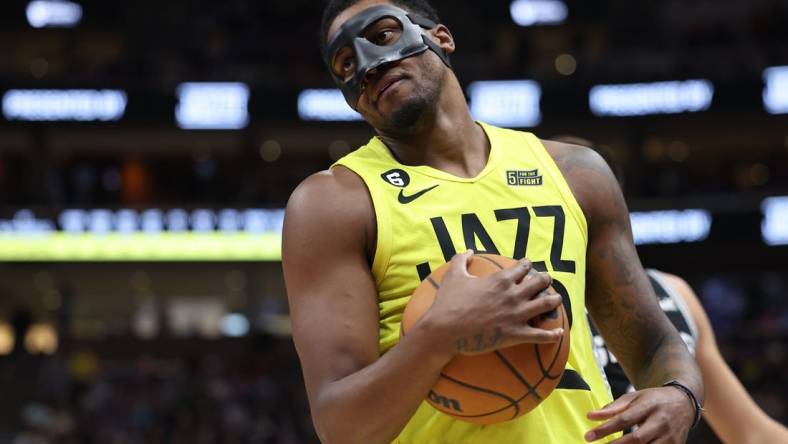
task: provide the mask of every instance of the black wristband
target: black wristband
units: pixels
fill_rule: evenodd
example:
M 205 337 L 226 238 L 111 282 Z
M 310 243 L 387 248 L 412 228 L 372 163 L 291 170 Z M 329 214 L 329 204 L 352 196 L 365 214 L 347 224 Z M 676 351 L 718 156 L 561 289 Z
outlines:
M 703 410 L 703 408 L 692 391 L 692 390 L 676 380 L 672 380 L 662 385 L 664 387 L 671 386 L 676 388 L 685 393 L 689 399 L 695 411 L 694 419 L 693 421 L 692 428 L 694 428 L 700 421 Z

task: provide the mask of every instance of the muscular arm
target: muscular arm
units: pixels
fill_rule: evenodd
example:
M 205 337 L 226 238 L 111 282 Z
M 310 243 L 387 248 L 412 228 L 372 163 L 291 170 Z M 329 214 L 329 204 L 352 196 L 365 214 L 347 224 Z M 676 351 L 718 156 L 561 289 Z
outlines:
M 704 417 L 721 440 L 727 444 L 749 444 L 773 442 L 788 442 L 788 429 L 767 416 L 751 398 L 724 360 L 720 353 L 709 321 L 696 295 L 686 282 L 677 276 L 663 273 L 686 304 L 697 327 L 698 337 L 695 357 L 700 368 L 707 391 Z
M 546 140 L 545 145 L 566 178 L 587 219 L 589 236 L 587 256 L 587 287 L 586 304 L 590 315 L 612 352 L 618 359 L 629 378 L 638 389 L 657 387 L 675 378 L 691 389 L 702 403 L 703 385 L 698 368 L 678 333 L 661 310 L 639 260 L 633 242 L 628 210 L 616 179 L 602 158 L 590 149 Z M 680 407 L 675 393 L 670 393 L 677 408 L 686 413 L 691 413 L 687 399 Z
M 293 327 L 294 339 L 302 365 L 311 409 L 317 432 L 323 443 L 389 443 L 402 429 L 438 378 L 441 370 L 452 356 L 436 352 L 429 324 L 420 321 L 396 347 L 379 358 L 377 295 L 368 258 L 374 245 L 374 209 L 362 180 L 343 167 L 310 177 L 295 191 L 287 206 L 283 242 L 283 265 Z

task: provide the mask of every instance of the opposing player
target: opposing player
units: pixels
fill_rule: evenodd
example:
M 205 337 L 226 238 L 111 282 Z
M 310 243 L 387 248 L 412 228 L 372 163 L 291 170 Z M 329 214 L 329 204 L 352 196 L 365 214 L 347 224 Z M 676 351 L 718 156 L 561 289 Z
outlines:
M 720 352 L 709 320 L 697 296 L 687 282 L 675 275 L 651 269 L 646 271 L 660 299 L 660 305 L 680 332 L 699 365 L 706 389 L 706 396 L 704 418 L 724 444 L 747 444 L 788 442 L 788 429 L 768 416 L 752 399 L 725 361 Z M 619 396 L 621 390 L 630 390 L 627 382 L 622 381 L 620 377 L 610 381 L 614 396 Z M 609 366 L 617 366 L 617 362 L 610 360 Z M 604 347 L 604 341 L 597 342 Z
M 698 363 L 706 389 L 705 413 L 704 417 L 719 438 L 726 444 L 746 444 L 788 442 L 788 429 L 766 415 L 751 398 L 724 360 L 720 352 L 709 320 L 697 296 L 687 282 L 675 275 L 648 268 L 647 275 L 659 301 L 659 305 L 679 332 Z M 591 324 L 596 355 L 603 367 L 614 397 L 618 398 L 635 390 L 616 359 L 606 348 L 604 340 Z M 591 147 L 599 153 L 612 169 L 623 189 L 624 183 L 621 167 L 610 152 L 599 147 L 594 147 L 590 141 L 570 136 L 564 136 L 554 139 L 563 142 Z
M 378 136 L 330 168 L 305 180 L 292 195 L 287 208 L 284 231 L 283 262 L 295 340 L 303 368 L 314 421 L 320 438 L 327 443 L 565 443 L 597 441 L 680 443 L 699 416 L 704 389 L 697 368 L 680 337 L 659 308 L 634 249 L 627 210 L 614 176 L 601 158 L 589 149 L 536 139 L 532 134 L 501 129 L 472 120 L 461 87 L 448 61 L 456 42 L 425 0 L 333 0 L 324 11 L 324 55 L 331 74 L 349 102 L 375 129 Z M 481 353 L 519 343 L 559 341 L 565 332 L 534 329 L 527 321 L 563 303 L 574 320 L 568 333 L 571 349 L 564 380 L 537 409 L 515 420 L 485 427 L 454 420 L 423 402 L 444 366 L 458 353 Z M 611 399 L 595 361 L 584 311 L 585 305 L 610 346 L 641 391 L 608 405 Z M 421 279 L 447 260 L 452 262 L 432 306 L 404 338 L 398 336 L 401 313 Z M 467 269 L 475 251 L 502 254 L 521 260 L 516 266 L 482 279 L 469 276 Z M 550 282 L 563 296 L 540 295 Z M 620 431 L 638 424 L 638 431 L 618 440 Z

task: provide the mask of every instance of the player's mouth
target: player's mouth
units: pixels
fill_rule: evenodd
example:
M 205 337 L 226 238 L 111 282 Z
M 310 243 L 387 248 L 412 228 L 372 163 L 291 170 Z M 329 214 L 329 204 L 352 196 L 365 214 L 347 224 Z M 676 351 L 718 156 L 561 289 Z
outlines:
M 377 93 L 375 97 L 375 103 L 377 103 L 387 92 L 391 91 L 400 83 L 407 77 L 401 74 L 395 74 L 393 75 L 387 75 L 382 78 L 379 82 L 379 87 Z

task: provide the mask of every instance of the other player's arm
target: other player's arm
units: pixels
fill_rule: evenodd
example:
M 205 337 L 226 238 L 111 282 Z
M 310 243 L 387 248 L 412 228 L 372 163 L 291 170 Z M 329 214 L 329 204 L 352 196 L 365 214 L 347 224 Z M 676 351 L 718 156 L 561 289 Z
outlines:
M 589 313 L 612 352 L 618 359 L 629 378 L 638 389 L 650 389 L 626 395 L 603 409 L 589 414 L 590 419 L 608 421 L 587 434 L 586 438 L 592 441 L 638 424 L 638 430 L 615 442 L 651 442 L 655 436 L 669 437 L 669 442 L 684 440 L 693 420 L 694 409 L 686 395 L 674 387 L 661 387 L 666 381 L 677 380 L 689 388 L 702 401 L 703 385 L 698 368 L 678 333 L 661 310 L 637 255 L 633 242 L 628 211 L 616 179 L 600 155 L 587 148 L 555 142 L 544 142 L 570 185 L 587 219 L 589 239 L 587 255 L 587 289 L 586 302 Z
M 467 273 L 467 263 L 472 259 L 468 253 L 455 257 L 432 306 L 400 342 L 383 356 L 379 356 L 379 319 L 376 288 L 370 265 L 375 239 L 375 214 L 369 194 L 360 178 L 345 168 L 340 167 L 308 178 L 292 195 L 286 210 L 283 245 L 283 266 L 293 328 L 293 336 L 302 366 L 313 419 L 318 434 L 324 443 L 389 443 L 399 434 L 437 380 L 442 369 L 458 351 L 453 346 L 460 338 L 498 327 L 503 331 L 500 347 L 511 341 L 551 342 L 559 339 L 561 332 L 534 329 L 526 324 L 529 318 L 553 309 L 561 302 L 558 295 L 532 300 L 520 296 L 537 294 L 549 285 L 549 278 L 522 279 L 531 268 L 525 261 L 490 278 L 471 278 Z M 495 297 L 486 297 L 489 288 L 497 292 Z
M 698 333 L 695 358 L 700 368 L 706 389 L 705 411 L 704 416 L 718 437 L 726 444 L 746 444 L 788 442 L 788 430 L 763 412 L 753 400 L 728 366 L 719 351 L 711 324 L 703 308 L 694 292 L 684 280 L 674 275 L 663 273 L 686 304 L 697 327 Z

